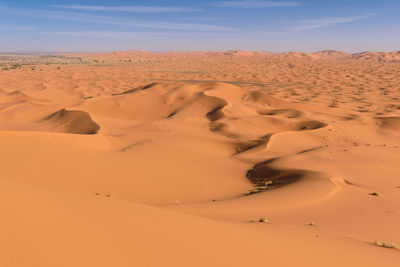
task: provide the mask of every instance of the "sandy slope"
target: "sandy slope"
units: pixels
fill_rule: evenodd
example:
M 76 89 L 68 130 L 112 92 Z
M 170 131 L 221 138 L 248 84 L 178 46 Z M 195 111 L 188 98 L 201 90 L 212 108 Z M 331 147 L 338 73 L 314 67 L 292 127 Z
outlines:
M 2 215 L 0 234 L 0 266 L 7 266 L 265 266 L 399 266 L 400 254 L 398 249 L 380 247 L 372 243 L 400 244 L 400 138 L 400 115 L 399 62 L 396 53 L 371 53 L 350 55 L 334 51 L 324 51 L 312 54 L 288 53 L 277 55 L 241 51 L 155 54 L 132 51 L 124 53 L 79 55 L 96 62 L 92 65 L 38 66 L 33 70 L 28 66 L 8 71 L 0 71 L 0 162 L 0 211 Z M 256 222 L 265 216 L 269 223 Z

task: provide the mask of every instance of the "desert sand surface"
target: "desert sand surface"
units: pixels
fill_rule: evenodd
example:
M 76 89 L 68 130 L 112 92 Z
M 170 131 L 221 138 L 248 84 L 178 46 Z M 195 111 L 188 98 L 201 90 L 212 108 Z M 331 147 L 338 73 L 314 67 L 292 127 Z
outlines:
M 217 52 L 179 52 L 155 53 L 129 51 L 125 52 L 47 56 L 0 55 L 0 200 L 0 267 L 176 266 L 399 266 L 400 260 L 400 201 L 400 52 L 348 54 L 336 51 L 323 51 L 309 54 L 294 52 L 279 54 L 239 51 Z

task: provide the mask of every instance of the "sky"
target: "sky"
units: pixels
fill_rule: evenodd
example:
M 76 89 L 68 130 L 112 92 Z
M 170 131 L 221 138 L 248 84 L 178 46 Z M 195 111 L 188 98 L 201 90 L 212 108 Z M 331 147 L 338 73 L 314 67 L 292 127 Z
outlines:
M 214 50 L 218 51 L 231 50 L 244 50 L 277 52 L 292 51 L 312 52 L 329 49 L 353 53 L 365 51 L 400 51 L 400 0 L 278 0 L 272 1 L 256 0 L 220 1 L 162 0 L 132 1 L 122 0 L 100 0 L 96 1 L 74 0 L 67 1 L 31 0 L 0 0 L 0 51 L 39 52 L 98 52 L 132 50 L 161 51 L 181 50 L 192 51 Z

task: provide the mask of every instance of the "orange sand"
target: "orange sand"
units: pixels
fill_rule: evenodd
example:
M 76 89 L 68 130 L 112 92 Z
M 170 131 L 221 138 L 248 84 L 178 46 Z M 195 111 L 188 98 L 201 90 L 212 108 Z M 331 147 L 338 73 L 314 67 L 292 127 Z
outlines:
M 0 266 L 8 267 L 215 266 L 400 266 L 400 249 L 381 247 L 400 243 L 400 53 L 365 53 L 350 55 L 335 51 L 325 51 L 313 54 L 293 53 L 275 54 L 235 51 L 186 53 L 182 52 L 154 54 L 129 50 L 122 53 L 76 55 L 90 63 L 78 65 L 47 65 L 0 71 L 0 215 Z M 267 222 L 257 222 L 264 216 Z

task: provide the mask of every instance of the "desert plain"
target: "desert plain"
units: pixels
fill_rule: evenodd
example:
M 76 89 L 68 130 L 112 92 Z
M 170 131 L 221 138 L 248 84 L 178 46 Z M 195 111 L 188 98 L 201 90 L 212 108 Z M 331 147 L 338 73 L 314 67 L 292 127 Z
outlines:
M 58 55 L 0 55 L 0 259 L 1 267 L 39 267 L 224 266 L 400 266 L 400 260 L 400 188 L 400 52 L 348 54 L 336 51 L 309 53 L 292 52 L 279 54 L 239 51 L 172 52 L 156 53 L 127 51 L 125 52 Z

